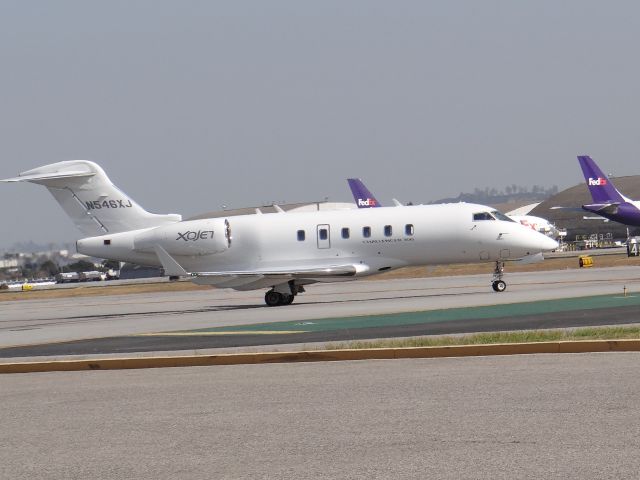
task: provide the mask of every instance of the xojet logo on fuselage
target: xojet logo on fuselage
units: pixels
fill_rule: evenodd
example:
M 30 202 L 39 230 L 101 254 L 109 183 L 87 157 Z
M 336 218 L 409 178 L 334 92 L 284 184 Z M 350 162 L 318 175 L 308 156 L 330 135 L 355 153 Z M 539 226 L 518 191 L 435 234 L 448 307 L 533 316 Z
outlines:
M 360 199 L 358 199 L 358 206 L 371 207 L 375 207 L 376 205 L 376 201 L 373 199 L 367 198 L 366 200 Z
M 591 186 L 602 186 L 607 184 L 607 180 L 604 178 L 600 177 L 596 179 L 590 177 L 588 180 L 588 185 Z
M 211 239 L 213 238 L 214 232 L 212 231 L 188 231 L 184 233 L 178 232 L 178 236 L 175 240 L 193 241 Z

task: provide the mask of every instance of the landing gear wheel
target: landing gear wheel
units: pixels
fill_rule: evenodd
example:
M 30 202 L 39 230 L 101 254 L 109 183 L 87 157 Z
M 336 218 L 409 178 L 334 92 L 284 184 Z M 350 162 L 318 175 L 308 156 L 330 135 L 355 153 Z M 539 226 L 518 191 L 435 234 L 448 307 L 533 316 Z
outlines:
M 265 303 L 269 306 L 275 306 L 282 305 L 284 299 L 282 294 L 273 290 L 271 290 L 265 293 Z
M 492 287 L 494 291 L 498 292 L 502 292 L 506 290 L 506 284 L 504 281 L 500 280 L 497 280 L 492 283 Z
M 289 295 L 287 296 L 283 296 L 283 300 L 281 304 L 284 305 L 289 305 L 293 303 L 295 296 L 293 295 Z
M 495 268 L 493 274 L 492 287 L 495 292 L 502 292 L 506 290 L 506 283 L 502 279 L 504 275 L 504 262 L 496 261 Z

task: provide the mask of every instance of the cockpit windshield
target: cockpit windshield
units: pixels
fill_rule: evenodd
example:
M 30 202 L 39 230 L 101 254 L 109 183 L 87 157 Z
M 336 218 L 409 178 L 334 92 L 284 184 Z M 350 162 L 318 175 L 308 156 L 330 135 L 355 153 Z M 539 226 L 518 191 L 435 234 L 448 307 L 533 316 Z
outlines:
M 504 214 L 496 210 L 489 212 L 479 212 L 473 214 L 473 221 L 492 220 L 497 220 L 504 221 L 513 222 L 515 221 Z
M 490 213 L 497 219 L 503 221 L 513 222 L 515 221 L 506 215 L 496 210 L 495 210 Z
M 481 212 L 479 213 L 474 213 L 473 216 L 473 220 L 475 221 L 488 220 L 495 220 L 495 218 L 488 212 Z

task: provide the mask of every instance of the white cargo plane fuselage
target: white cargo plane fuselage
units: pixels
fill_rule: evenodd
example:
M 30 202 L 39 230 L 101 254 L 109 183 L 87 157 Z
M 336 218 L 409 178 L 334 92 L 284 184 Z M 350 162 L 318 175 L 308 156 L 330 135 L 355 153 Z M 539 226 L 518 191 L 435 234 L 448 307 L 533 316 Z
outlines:
M 270 288 L 264 299 L 269 306 L 289 304 L 305 285 L 317 282 L 349 280 L 405 266 L 437 264 L 495 262 L 493 287 L 497 292 L 505 289 L 501 265 L 503 261 L 542 257 L 541 253 L 558 247 L 555 241 L 511 220 L 488 206 L 462 203 L 311 212 L 280 212 L 183 221 L 176 215 L 156 215 L 148 213 L 112 184 L 102 169 L 91 161 L 69 161 L 41 167 L 4 181 L 27 181 L 46 185 L 82 232 L 94 234 L 77 241 L 77 252 L 95 257 L 164 267 L 166 275 L 188 275 L 193 282 L 243 290 Z

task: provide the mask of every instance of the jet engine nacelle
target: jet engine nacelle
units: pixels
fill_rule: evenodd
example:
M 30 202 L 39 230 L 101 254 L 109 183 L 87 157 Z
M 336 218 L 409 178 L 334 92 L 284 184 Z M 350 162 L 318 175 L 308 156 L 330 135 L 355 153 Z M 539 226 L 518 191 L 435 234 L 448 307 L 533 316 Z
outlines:
M 225 219 L 215 219 L 185 221 L 158 227 L 141 233 L 134 238 L 134 250 L 141 252 L 153 252 L 154 246 L 160 246 L 171 255 L 206 255 L 222 253 L 231 247 L 231 233 L 229 222 Z

